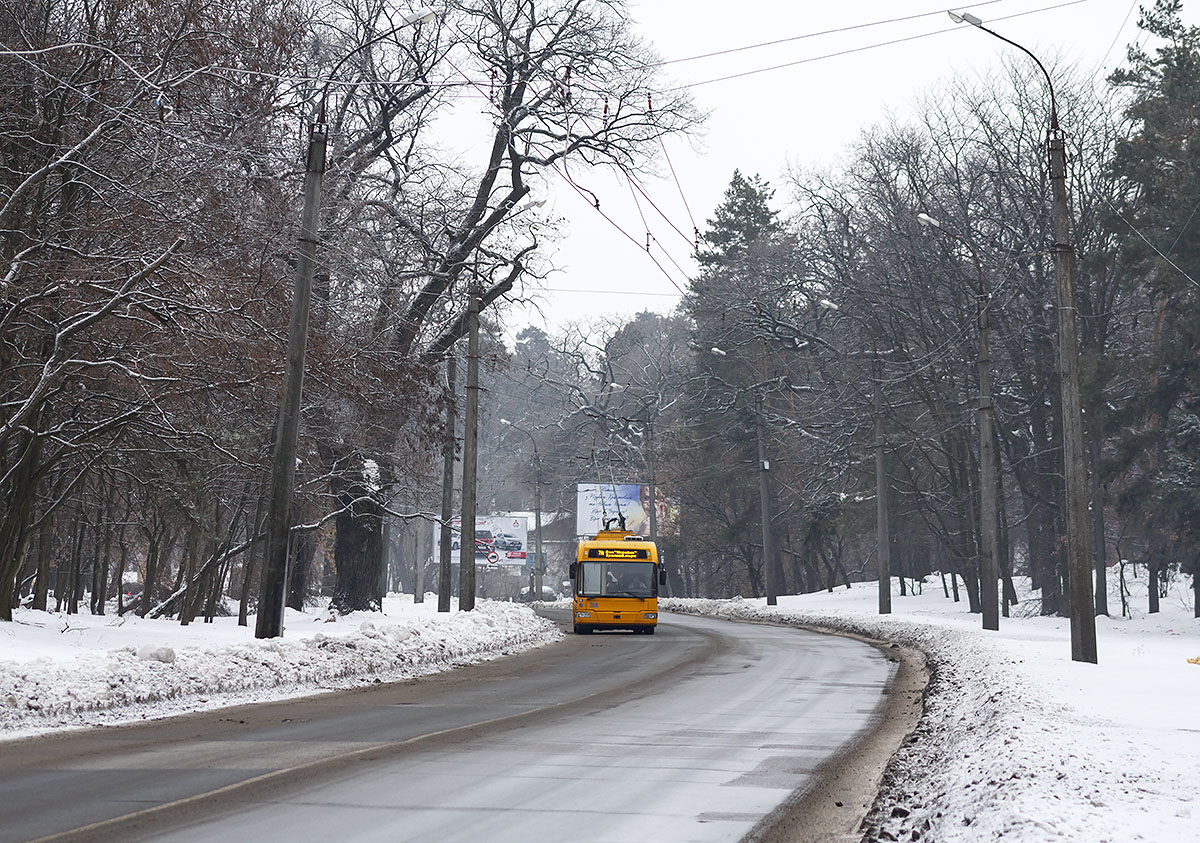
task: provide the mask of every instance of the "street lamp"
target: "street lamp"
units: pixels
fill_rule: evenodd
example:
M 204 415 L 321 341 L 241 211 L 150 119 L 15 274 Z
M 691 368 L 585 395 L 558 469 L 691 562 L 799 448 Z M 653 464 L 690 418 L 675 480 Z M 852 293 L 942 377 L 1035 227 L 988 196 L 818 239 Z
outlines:
M 542 600 L 542 542 L 541 497 L 542 469 L 537 443 L 535 439 L 530 432 L 520 427 L 507 419 L 501 418 L 500 424 L 508 426 L 526 435 L 532 443 L 534 454 L 536 471 L 535 488 L 535 558 L 531 574 L 531 599 Z
M 977 253 L 969 241 L 958 234 L 943 227 L 939 221 L 925 213 L 918 213 L 917 218 L 921 225 L 937 230 L 964 246 L 971 255 L 977 271 L 977 318 L 979 334 L 979 403 L 977 411 L 977 423 L 980 440 L 980 507 L 981 511 L 980 562 L 979 568 L 982 627 L 987 630 L 999 630 L 999 611 L 997 589 L 999 556 L 998 543 L 998 521 L 993 430 L 992 376 L 989 346 L 989 295 L 985 287 L 982 267 Z
M 296 462 L 298 430 L 310 307 L 312 278 L 318 241 L 321 192 L 326 163 L 326 101 L 330 86 L 343 64 L 352 56 L 404 27 L 432 20 L 435 14 L 429 7 L 423 7 L 404 18 L 399 24 L 348 52 L 335 66 L 322 90 L 317 116 L 311 128 L 307 151 L 303 209 L 298 244 L 293 296 L 289 323 L 287 358 L 284 387 L 280 397 L 271 472 L 271 495 L 267 523 L 266 546 L 260 580 L 259 603 L 255 635 L 258 639 L 282 636 L 284 595 L 287 577 L 287 551 Z
M 1065 141 L 1059 126 L 1056 102 L 1051 78 L 1041 61 L 1025 47 L 985 27 L 979 18 L 969 14 L 948 12 L 956 23 L 965 22 L 1021 50 L 1034 61 L 1045 77 L 1050 95 L 1051 111 L 1047 145 L 1052 192 L 1055 241 L 1053 245 L 1057 292 L 1058 348 L 1063 426 L 1064 469 L 1066 493 L 1067 551 L 1070 597 L 1070 618 L 1073 661 L 1097 663 L 1097 651 L 1091 561 L 1090 535 L 1087 529 L 1088 514 L 1087 472 L 1084 457 L 1079 359 L 1074 288 L 1074 252 L 1071 244 L 1069 203 L 1066 188 Z

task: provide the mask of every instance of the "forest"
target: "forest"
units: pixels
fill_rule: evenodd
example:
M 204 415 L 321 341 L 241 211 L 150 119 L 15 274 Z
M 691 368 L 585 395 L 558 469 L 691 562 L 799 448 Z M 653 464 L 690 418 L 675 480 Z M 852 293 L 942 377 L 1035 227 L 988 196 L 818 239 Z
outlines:
M 662 93 L 657 59 L 617 0 L 450 0 L 432 21 L 410 20 L 379 0 L 154 4 L 121 0 L 1 0 L 0 14 L 0 522 L 0 619 L 17 607 L 199 619 L 257 611 L 304 190 L 305 154 L 318 101 L 328 135 L 292 503 L 286 603 L 378 609 L 383 590 L 435 583 L 425 537 L 447 513 L 441 503 L 445 464 L 462 451 L 464 384 L 472 291 L 481 305 L 478 511 L 531 510 L 539 487 L 548 521 L 569 520 L 577 482 L 655 483 L 664 517 L 658 533 L 674 595 L 718 597 L 767 593 L 763 509 L 774 541 L 779 593 L 832 589 L 875 578 L 882 550 L 902 594 L 932 583 L 978 610 L 985 500 L 994 499 L 1004 611 L 1067 614 L 1066 504 L 1050 171 L 1045 157 L 1050 95 L 1039 67 L 1015 55 L 992 80 L 959 80 L 922 97 L 909 116 L 865 129 L 832 169 L 790 171 L 775 183 L 737 171 L 696 241 L 696 271 L 677 310 L 506 336 L 504 314 L 516 301 L 540 295 L 559 225 L 534 198 L 586 167 L 637 175 L 651 171 L 664 137 L 694 133 L 704 120 L 685 91 Z M 1193 517 L 1200 505 L 1200 143 L 1200 31 L 1181 22 L 1181 0 L 1155 0 L 1138 22 L 1148 39 L 1102 84 L 1063 62 L 1049 65 L 1066 151 L 1096 614 L 1127 611 L 1107 604 L 1105 582 L 1135 565 L 1150 574 L 1150 612 L 1173 579 L 1189 576 L 1200 599 Z M 477 160 L 446 143 L 444 125 L 472 112 Z M 992 436 L 980 438 L 980 357 L 991 358 Z M 1015 607 L 1011 577 L 1030 576 L 1041 604 Z M 881 539 L 875 514 L 884 498 L 890 518 Z

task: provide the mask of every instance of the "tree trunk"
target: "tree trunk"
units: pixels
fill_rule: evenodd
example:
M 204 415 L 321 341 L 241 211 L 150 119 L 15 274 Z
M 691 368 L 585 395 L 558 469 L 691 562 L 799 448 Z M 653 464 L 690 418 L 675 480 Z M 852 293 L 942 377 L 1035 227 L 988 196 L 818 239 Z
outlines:
M 161 553 L 164 547 L 168 545 L 165 529 L 154 529 L 149 533 L 146 560 L 146 570 L 144 580 L 144 586 L 138 612 L 139 616 L 144 617 L 148 614 L 152 606 L 152 592 L 157 579 Z
M 1193 569 L 1192 577 L 1193 585 L 1193 596 L 1194 618 L 1200 618 L 1200 564 Z
M 762 595 L 762 575 L 766 572 L 758 567 L 757 563 L 756 555 L 751 547 L 744 547 L 741 554 L 746 571 L 752 598 L 756 598 Z
M 1092 543 L 1093 565 L 1095 573 L 1095 615 L 1108 615 L 1107 595 L 1104 496 L 1104 490 L 1100 480 L 1100 440 L 1097 435 L 1088 439 L 1088 447 L 1091 464 L 1090 480 L 1092 507 L 1092 528 L 1093 532 Z
M 456 358 L 451 354 L 447 360 L 447 388 L 445 400 L 445 430 L 442 442 L 442 466 L 443 472 L 439 532 L 438 599 L 438 613 L 449 612 L 454 584 L 451 553 L 453 505 L 453 480 L 456 442 L 455 438 Z
M 1069 613 L 1069 608 L 1066 596 L 1069 592 L 1068 587 L 1068 580 L 1069 576 L 1065 516 L 1065 512 L 1059 511 L 1056 515 L 1054 535 L 1055 535 L 1054 572 L 1054 595 L 1056 606 L 1056 615 L 1060 617 L 1067 617 Z
M 1013 573 L 1011 537 L 1007 515 L 1007 507 L 1006 498 L 1002 488 L 999 497 L 1000 530 L 999 537 L 1001 573 L 1002 581 L 1002 611 L 1005 618 L 1010 617 L 1010 606 L 1018 604 L 1018 598 L 1013 579 Z
M 32 608 L 43 611 L 47 610 L 47 600 L 50 578 L 51 564 L 54 557 L 53 550 L 54 535 L 53 531 L 54 513 L 48 512 L 43 514 L 38 536 L 38 555 L 37 572 L 35 580 Z
M 189 531 L 186 539 L 184 552 L 176 580 L 172 588 L 172 593 L 177 592 L 182 585 L 184 590 L 179 602 L 179 613 L 181 625 L 189 625 L 195 613 L 195 595 L 196 587 L 192 584 L 195 571 L 198 539 L 198 528 L 194 526 Z
M 965 564 L 962 576 L 968 597 L 968 608 L 970 613 L 977 614 L 982 612 L 978 587 L 981 556 L 982 541 L 977 525 L 976 489 L 969 478 L 973 474 L 970 470 L 973 463 L 968 445 L 963 439 L 956 437 L 956 443 L 959 456 L 958 484 L 961 500 L 965 501 L 965 512 L 961 509 L 960 527 L 963 536 L 964 560 L 974 560 Z
M 248 609 L 251 586 L 254 580 L 254 571 L 258 552 L 266 542 L 261 537 L 264 515 L 265 497 L 260 495 L 253 523 L 249 526 L 247 538 L 251 540 L 243 565 L 241 589 L 239 604 L 238 625 L 243 626 L 248 626 Z
M 307 598 L 312 576 L 312 563 L 315 556 L 317 534 L 312 532 L 297 532 L 292 533 L 289 573 L 287 607 L 297 611 L 303 611 Z
M 117 611 L 118 617 L 122 616 L 126 610 L 124 602 L 124 577 L 127 565 L 129 549 L 125 541 L 123 526 L 118 536 L 118 544 L 120 552 L 118 566 L 114 578 L 114 582 L 117 593 Z
M 380 590 L 384 596 L 388 593 L 391 579 L 397 578 L 392 573 L 392 568 L 400 568 L 402 564 L 400 559 L 402 555 L 395 546 L 395 531 L 392 523 L 393 519 L 385 515 L 382 519 L 381 528 Z M 403 592 L 404 588 L 402 581 L 397 591 Z M 416 588 L 414 583 L 414 603 L 416 600 Z
M 104 512 L 103 530 L 99 537 L 98 545 L 97 558 L 94 564 L 99 571 L 96 581 L 96 588 L 93 601 L 95 606 L 94 613 L 98 615 L 104 615 L 107 599 L 112 546 L 112 533 L 113 509 L 111 500 L 106 500 Z
M 382 556 L 382 508 L 362 481 L 349 481 L 343 478 L 334 480 L 336 498 L 344 509 L 335 519 L 336 531 L 334 554 L 337 579 L 331 607 L 342 615 L 355 611 L 378 611 L 382 608 L 379 592 Z
M 1156 546 L 1154 542 L 1147 561 L 1148 575 L 1148 614 L 1155 614 L 1160 612 L 1160 556 Z
M 37 473 L 41 452 L 41 438 L 35 434 L 19 433 L 19 456 L 8 480 L 7 500 L 12 504 L 5 509 L 0 509 L 0 620 L 11 621 L 13 600 L 17 589 L 17 577 L 23 562 L 25 550 L 29 537 L 29 524 L 38 481 Z M 41 413 L 40 409 L 30 421 L 35 428 L 40 424 Z
M 70 584 L 67 614 L 77 614 L 80 599 L 83 588 L 82 566 L 83 548 L 86 536 L 87 523 L 81 512 L 78 524 L 78 531 L 73 553 L 70 562 Z

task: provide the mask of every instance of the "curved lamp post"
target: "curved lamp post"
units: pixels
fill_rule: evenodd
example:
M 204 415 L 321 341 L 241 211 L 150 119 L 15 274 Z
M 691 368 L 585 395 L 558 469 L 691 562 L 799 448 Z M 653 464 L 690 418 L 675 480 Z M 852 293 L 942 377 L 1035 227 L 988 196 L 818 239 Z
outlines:
M 985 286 L 981 263 L 977 253 L 969 241 L 958 234 L 943 227 L 939 221 L 924 212 L 916 215 L 920 224 L 944 234 L 965 247 L 974 261 L 978 279 L 976 304 L 979 339 L 978 367 L 979 371 L 979 402 L 977 410 L 977 424 L 980 442 L 980 603 L 982 615 L 982 627 L 987 630 L 999 630 L 999 604 L 997 592 L 999 558 L 997 493 L 993 431 L 992 373 L 989 346 L 989 296 Z
M 287 552 L 296 461 L 298 429 L 310 306 L 312 277 L 318 241 L 321 191 L 326 162 L 326 104 L 329 88 L 341 67 L 350 57 L 405 27 L 434 19 L 435 13 L 428 6 L 407 16 L 397 25 L 350 51 L 336 64 L 322 91 L 316 118 L 311 128 L 307 151 L 303 209 L 298 244 L 293 296 L 288 332 L 287 360 L 284 385 L 279 404 L 271 474 L 271 495 L 267 522 L 266 545 L 261 576 L 255 636 L 259 638 L 280 637 L 283 633 L 283 608 L 287 574 Z
M 985 27 L 979 18 L 968 13 L 947 12 L 955 23 L 965 22 L 1019 49 L 1034 61 L 1045 77 L 1050 95 L 1051 109 L 1047 146 L 1052 194 L 1055 241 L 1053 245 L 1057 292 L 1058 348 L 1063 426 L 1064 467 L 1066 494 L 1067 549 L 1072 657 L 1074 661 L 1097 663 L 1097 653 L 1088 511 L 1087 472 L 1084 457 L 1080 373 L 1073 274 L 1074 256 L 1070 232 L 1069 203 L 1066 188 L 1065 142 L 1059 126 L 1056 102 L 1051 78 L 1042 62 L 1025 47 Z

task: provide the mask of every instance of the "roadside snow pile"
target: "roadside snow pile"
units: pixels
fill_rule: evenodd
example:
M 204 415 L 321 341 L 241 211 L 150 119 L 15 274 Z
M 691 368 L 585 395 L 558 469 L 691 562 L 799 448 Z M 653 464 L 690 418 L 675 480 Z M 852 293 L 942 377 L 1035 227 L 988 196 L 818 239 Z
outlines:
M 893 594 L 893 615 L 881 617 L 875 612 L 876 584 L 862 583 L 849 590 L 780 598 L 778 607 L 766 607 L 763 600 L 664 600 L 663 609 L 741 620 L 770 621 L 852 633 L 912 646 L 926 654 L 931 676 L 922 719 L 887 767 L 878 799 L 863 825 L 866 840 L 929 840 L 947 843 L 1000 839 L 1027 841 L 1194 841 L 1197 799 L 1192 781 L 1200 746 L 1200 731 L 1193 729 L 1187 715 L 1200 697 L 1200 667 L 1187 661 L 1200 653 L 1200 622 L 1192 618 L 1188 592 L 1178 586 L 1158 615 L 1097 619 L 1099 665 L 1071 662 L 1069 621 L 1040 617 L 1001 619 L 1000 633 L 979 630 L 979 616 L 933 591 L 903 598 Z M 1034 610 L 1025 600 L 1013 610 Z
M 0 735 L 12 738 L 56 727 L 104 724 L 262 700 L 305 695 L 323 690 L 402 680 L 550 643 L 562 637 L 555 624 L 536 616 L 528 606 L 480 601 L 473 612 L 436 613 L 436 601 L 413 605 L 411 598 L 388 597 L 384 613 L 355 613 L 330 624 L 329 618 L 288 611 L 283 639 L 254 640 L 254 622 L 239 628 L 234 618 L 218 618 L 214 624 L 193 623 L 186 628 L 173 621 L 56 614 L 18 609 L 11 624 L 0 624 Z

